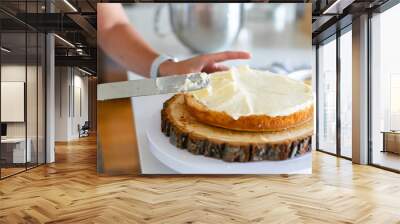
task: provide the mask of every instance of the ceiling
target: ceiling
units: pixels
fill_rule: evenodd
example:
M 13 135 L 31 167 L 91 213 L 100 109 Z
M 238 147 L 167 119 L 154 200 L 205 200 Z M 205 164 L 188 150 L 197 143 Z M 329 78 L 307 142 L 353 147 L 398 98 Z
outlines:
M 351 24 L 354 17 L 356 17 L 364 13 L 371 12 L 376 9 L 390 1 L 391 0 L 313 0 L 313 19 L 312 30 L 313 44 L 317 44 L 335 34 L 339 30 Z
M 20 61 L 24 63 L 27 57 L 28 61 L 37 57 L 36 52 L 43 49 L 44 44 L 37 44 L 36 36 L 41 33 L 48 32 L 56 33 L 60 38 L 56 37 L 55 40 L 56 65 L 71 66 L 78 66 L 96 74 L 96 60 L 97 56 L 96 45 L 96 26 L 96 10 L 97 0 L 48 0 L 46 5 L 46 0 L 0 0 L 0 21 L 2 46 L 12 51 L 8 53 L 2 52 L 2 55 L 7 55 L 6 57 L 2 57 L 3 61 L 6 60 L 16 63 Z M 72 44 L 67 44 L 64 40 Z

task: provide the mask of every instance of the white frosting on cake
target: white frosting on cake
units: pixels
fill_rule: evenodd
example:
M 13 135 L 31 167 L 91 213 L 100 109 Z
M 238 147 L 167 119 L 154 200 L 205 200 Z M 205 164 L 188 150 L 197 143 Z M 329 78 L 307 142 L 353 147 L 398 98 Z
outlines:
M 209 76 L 207 73 L 203 73 L 197 74 L 199 73 L 188 74 L 187 76 L 184 83 L 179 89 L 180 92 L 186 92 L 193 89 L 199 89 L 208 85 L 209 81 Z
M 313 105 L 313 93 L 310 86 L 300 81 L 295 80 L 283 75 L 280 75 L 265 71 L 260 71 L 251 69 L 246 66 L 237 68 L 233 68 L 229 71 L 213 73 L 210 77 L 210 84 L 207 88 L 191 92 L 195 98 L 212 110 L 225 112 L 236 120 L 241 116 L 256 115 L 281 116 L 286 116 L 307 108 Z

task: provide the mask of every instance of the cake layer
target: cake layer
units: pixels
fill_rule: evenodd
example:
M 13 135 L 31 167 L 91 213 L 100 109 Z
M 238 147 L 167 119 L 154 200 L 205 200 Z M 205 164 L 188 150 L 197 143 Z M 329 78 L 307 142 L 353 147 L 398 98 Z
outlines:
M 233 118 L 238 120 L 241 116 L 260 115 L 266 115 L 271 117 L 278 116 L 288 116 L 299 111 L 312 107 L 313 103 L 313 93 L 310 86 L 300 81 L 294 80 L 286 76 L 264 71 L 253 70 L 246 66 L 234 68 L 228 71 L 214 73 L 210 75 L 210 85 L 208 88 L 190 92 L 193 96 L 210 110 L 224 112 Z
M 249 131 L 278 131 L 301 125 L 310 121 L 313 117 L 313 94 L 310 86 L 299 81 L 294 80 L 284 76 L 250 69 L 246 66 L 228 71 L 215 73 L 210 75 L 210 84 L 208 88 L 186 93 L 185 98 L 186 103 L 191 113 L 201 122 L 215 126 L 234 130 Z

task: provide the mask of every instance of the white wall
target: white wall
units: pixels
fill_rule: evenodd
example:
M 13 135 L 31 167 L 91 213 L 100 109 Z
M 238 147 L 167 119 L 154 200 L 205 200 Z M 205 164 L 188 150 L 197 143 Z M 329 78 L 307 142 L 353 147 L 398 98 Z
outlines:
M 74 102 L 71 101 L 71 118 L 70 122 L 71 126 L 70 133 L 69 133 L 72 139 L 79 138 L 78 125 L 83 125 L 85 121 L 88 121 L 88 78 L 80 75 L 82 74 L 80 72 L 77 76 L 75 69 L 75 73 L 73 83 L 74 88 L 71 88 L 71 92 L 73 90 L 71 98 Z
M 27 68 L 23 65 L 11 64 L 6 65 L 1 65 L 1 81 L 11 81 L 26 82 L 25 78 L 27 70 L 29 85 L 36 86 L 36 80 L 31 79 L 31 75 L 36 76 L 36 66 L 27 66 Z M 27 88 L 27 102 L 28 106 L 35 107 L 29 109 L 27 114 L 28 124 L 28 129 L 31 127 L 36 131 L 36 120 L 37 118 L 36 113 L 32 113 L 32 111 L 36 111 L 36 88 Z M 7 122 L 7 137 L 25 137 L 25 122 Z M 29 133 L 34 133 L 28 130 L 28 136 L 29 138 Z M 2 110 L 6 110 L 8 108 L 1 108 Z M 31 124 L 32 121 L 35 124 Z
M 18 81 L 25 82 L 25 78 L 26 70 L 25 65 L 13 65 L 9 64 L 11 65 L 2 65 L 1 68 L 1 80 L 4 81 Z M 25 137 L 25 126 L 26 126 L 24 122 L 10 122 L 8 123 L 7 124 L 7 137 Z M 7 108 L 1 108 L 2 110 Z M 29 67 L 28 70 L 30 70 Z
M 66 67 L 56 67 L 56 76 L 55 107 L 55 141 L 67 141 L 79 138 L 78 125 L 83 125 L 88 119 L 88 78 L 76 68 Z
M 70 78 L 69 74 L 70 72 L 69 68 L 65 67 L 56 67 L 55 70 L 55 141 L 68 141 L 68 131 L 69 127 L 68 123 L 69 117 L 69 96 L 68 94 L 69 90 Z
M 2 107 L 1 114 L 1 122 L 24 122 L 24 118 L 25 86 L 25 82 L 9 82 L 1 81 L 1 109 Z
M 24 114 L 26 110 L 27 119 L 20 122 L 7 122 L 7 138 L 24 138 L 25 134 L 30 141 L 31 153 L 34 163 L 38 157 L 40 164 L 44 162 L 44 151 L 45 143 L 44 136 L 45 132 L 44 128 L 45 124 L 44 111 L 44 101 L 45 97 L 44 94 L 45 90 L 43 89 L 44 85 L 44 76 L 41 65 L 38 67 L 29 65 L 25 68 L 25 64 L 5 64 L 1 66 L 1 82 L 24 82 L 26 85 L 26 107 L 19 108 L 20 112 Z M 7 110 L 11 110 L 14 108 L 6 107 L 0 108 L 3 112 Z M 8 98 L 7 95 L 2 95 L 2 98 Z M 10 113 L 16 113 L 16 111 L 6 111 Z M 24 94 L 24 90 L 20 90 L 22 94 Z M 37 157 L 37 152 L 40 155 Z M 3 89 L 2 92 L 4 94 Z
M 1 68 L 1 81 L 14 81 L 25 82 L 25 80 L 26 70 L 25 65 L 19 65 L 15 64 L 15 65 L 10 64 L 8 65 L 2 65 Z M 7 123 L 7 137 L 25 137 L 25 123 L 23 122 L 9 122 L 11 123 Z M 32 70 L 32 67 L 27 67 L 28 71 Z M 0 109 L 4 110 L 7 108 L 2 108 Z

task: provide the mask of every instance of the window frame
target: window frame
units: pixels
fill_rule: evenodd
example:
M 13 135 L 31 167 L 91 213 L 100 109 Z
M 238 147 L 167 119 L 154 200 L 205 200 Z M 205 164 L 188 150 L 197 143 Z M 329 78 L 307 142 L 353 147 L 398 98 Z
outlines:
M 25 140 L 25 165 L 22 170 L 4 176 L 2 172 L 2 168 L 0 165 L 0 181 L 21 173 L 25 172 L 31 169 L 36 168 L 47 163 L 47 109 L 46 111 L 47 105 L 47 57 L 47 33 L 35 28 L 13 16 L 13 14 L 0 7 L 0 12 L 6 14 L 12 19 L 22 24 L 24 28 L 23 30 L 12 31 L 11 33 L 20 33 L 25 35 L 25 74 L 24 113 L 25 133 L 23 137 Z M 43 49 L 41 49 L 42 54 L 41 56 L 44 61 L 41 73 L 42 77 L 43 91 L 42 96 L 44 97 L 42 100 L 43 105 L 41 105 L 44 113 L 42 122 L 44 126 L 42 151 L 44 155 L 41 155 L 43 162 L 39 162 L 39 144 L 36 145 L 36 159 L 35 163 L 28 166 L 27 157 L 28 122 L 27 109 L 27 86 L 28 78 L 27 80 L 28 52 L 28 33 L 36 35 L 36 59 L 34 63 L 36 67 L 36 90 L 34 94 L 36 95 L 36 136 L 32 137 L 36 139 L 38 144 L 39 132 L 39 112 L 38 114 L 39 106 L 39 84 L 38 77 L 39 73 L 38 69 L 39 63 L 39 34 L 44 34 L 42 37 L 41 42 Z M 2 33 L 10 33 L 7 31 L 0 30 L 0 47 L 2 44 Z M 3 59 L 0 53 L 0 82 L 1 80 L 1 70 Z M 38 13 L 39 7 L 38 9 L 39 0 L 33 2 L 36 3 L 36 10 Z M 27 12 L 27 6 L 25 3 L 25 16 Z M 0 143 L 0 159 L 1 157 L 1 145 Z M 48 11 L 48 7 L 45 8 L 46 12 Z M 0 118 L 0 124 L 2 123 Z M 1 111 L 1 104 L 0 109 Z
M 367 34 L 368 42 L 368 67 L 367 71 L 368 85 L 368 109 L 367 113 L 368 119 L 368 165 L 385 170 L 397 173 L 400 173 L 400 170 L 385 166 L 378 164 L 373 162 L 373 141 L 372 118 L 372 95 L 373 91 L 372 84 L 372 75 L 373 77 L 372 70 L 373 72 L 372 63 L 373 65 L 372 58 L 373 53 L 372 48 L 372 40 L 373 42 L 372 33 L 372 20 L 374 17 L 374 15 L 383 13 L 388 10 L 397 5 L 400 4 L 400 0 L 389 0 L 384 3 L 378 7 L 368 11 L 368 30 Z
M 319 93 L 320 89 L 319 84 L 319 76 L 320 78 L 319 69 L 320 68 L 319 61 L 319 57 L 320 57 L 318 49 L 319 49 L 321 45 L 326 44 L 332 41 L 336 41 L 336 62 L 335 60 L 336 68 L 336 153 L 329 152 L 325 150 L 320 148 L 319 137 L 319 120 L 320 122 L 319 113 L 319 108 L 320 107 L 316 106 L 316 150 L 327 154 L 342 158 L 349 160 L 353 158 L 342 155 L 341 150 L 341 119 L 340 114 L 341 110 L 340 106 L 341 102 L 340 92 L 341 76 L 341 72 L 340 59 L 341 61 L 340 52 L 340 40 L 341 36 L 352 30 L 352 23 L 349 23 L 344 27 L 337 31 L 333 34 L 325 39 L 321 40 L 320 42 L 316 44 L 316 91 L 317 103 L 318 105 Z

